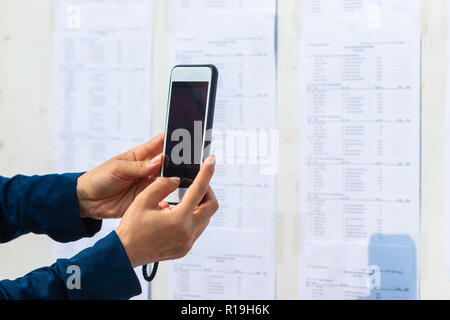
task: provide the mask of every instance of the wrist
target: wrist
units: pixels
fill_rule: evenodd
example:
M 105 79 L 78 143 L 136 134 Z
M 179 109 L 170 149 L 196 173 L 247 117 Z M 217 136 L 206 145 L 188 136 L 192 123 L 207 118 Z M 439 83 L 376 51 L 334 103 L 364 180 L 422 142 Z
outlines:
M 131 249 L 130 242 L 127 237 L 125 232 L 122 232 L 121 226 L 119 225 L 117 229 L 115 230 L 116 234 L 120 241 L 124 249 L 133 268 L 135 268 L 138 266 L 139 266 L 135 259 Z
M 80 176 L 77 181 L 76 192 L 78 200 L 78 203 L 80 218 L 84 219 L 90 217 L 89 213 L 88 204 L 88 198 L 86 193 L 83 189 L 81 185 L 80 180 L 82 176 Z

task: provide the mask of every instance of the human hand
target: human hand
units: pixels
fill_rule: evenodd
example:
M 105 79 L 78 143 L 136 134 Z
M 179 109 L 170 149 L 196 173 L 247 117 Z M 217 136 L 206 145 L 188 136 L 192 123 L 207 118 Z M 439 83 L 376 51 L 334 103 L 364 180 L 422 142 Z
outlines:
M 116 232 L 123 245 L 133 267 L 155 262 L 180 258 L 184 256 L 191 250 L 192 246 L 208 225 L 211 217 L 218 209 L 218 203 L 209 183 L 213 175 L 215 166 L 215 156 L 206 159 L 192 185 L 187 190 L 182 200 L 178 205 L 171 207 L 162 200 L 179 187 L 180 178 L 158 178 L 143 191 L 139 194 L 124 215 Z
M 96 168 L 84 174 L 78 178 L 77 185 L 77 193 L 81 218 L 105 219 L 106 218 L 120 218 L 125 212 L 139 193 L 145 189 L 160 174 L 164 136 L 161 134 L 148 142 L 113 158 Z

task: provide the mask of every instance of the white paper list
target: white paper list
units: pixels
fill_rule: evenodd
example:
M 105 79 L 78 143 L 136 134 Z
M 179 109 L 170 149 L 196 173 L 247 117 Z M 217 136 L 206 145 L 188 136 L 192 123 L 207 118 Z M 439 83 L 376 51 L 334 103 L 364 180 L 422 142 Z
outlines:
M 275 10 L 276 1 L 270 0 L 170 0 L 170 4 L 172 12 L 186 14 L 193 14 L 201 12 L 216 15 L 225 12 L 234 14 L 240 11 L 249 11 L 253 12 L 260 11 L 265 11 L 274 12 Z
M 221 152 L 226 139 L 221 140 L 214 138 L 213 143 L 218 162 L 212 185 L 220 204 L 220 208 L 211 221 L 210 225 L 198 241 L 189 255 L 183 259 L 171 262 L 169 269 L 169 299 L 273 299 L 275 295 L 275 199 L 276 195 L 275 175 L 261 172 L 261 162 L 249 163 L 250 153 L 237 153 L 240 157 L 234 165 L 230 161 L 230 152 Z M 214 131 L 228 137 L 233 133 L 276 129 L 275 12 L 275 1 L 180 1 L 171 1 L 169 55 L 172 66 L 179 64 L 215 64 L 219 71 L 219 81 L 215 112 Z M 250 143 L 245 150 L 255 145 Z
M 153 5 L 151 0 L 61 0 L 55 1 L 54 22 L 55 29 L 54 44 L 54 165 L 57 172 L 81 172 L 94 168 L 114 156 L 146 141 L 151 138 L 151 84 L 152 42 L 152 10 Z M 67 244 L 54 244 L 55 258 L 70 257 L 89 246 L 113 230 L 119 224 L 118 220 L 104 221 L 102 229 L 95 237 Z M 143 293 L 139 298 L 148 298 L 148 285 L 141 280 Z
M 305 299 L 414 299 L 418 297 L 418 281 L 417 258 L 419 253 L 420 209 L 420 2 L 403 0 L 359 1 L 304 0 L 301 6 L 300 115 L 301 148 L 300 185 L 301 215 L 301 244 L 299 278 L 299 295 Z

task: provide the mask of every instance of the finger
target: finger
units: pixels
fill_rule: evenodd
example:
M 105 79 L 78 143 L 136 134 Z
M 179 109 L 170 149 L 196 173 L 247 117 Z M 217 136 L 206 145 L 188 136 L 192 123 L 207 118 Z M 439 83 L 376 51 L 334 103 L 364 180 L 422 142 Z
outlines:
M 195 223 L 200 224 L 204 221 L 209 221 L 212 217 L 217 211 L 219 207 L 217 200 L 211 198 L 211 199 L 206 201 L 196 208 L 194 212 L 194 219 Z
M 164 201 L 160 201 L 159 204 L 158 204 L 161 209 L 169 208 L 170 206 L 168 202 Z
M 203 198 L 199 205 L 200 206 L 204 203 L 208 202 L 212 202 L 216 203 L 216 204 L 218 208 L 218 201 L 215 194 L 213 190 L 210 186 L 208 186 L 208 190 L 204 197 Z M 195 210 L 194 213 L 196 213 Z
M 164 134 L 160 134 L 148 142 L 134 149 L 134 153 L 136 157 L 137 160 L 143 160 L 152 158 L 157 155 L 162 153 L 163 151 L 164 138 Z
M 159 203 L 171 193 L 179 187 L 180 181 L 179 177 L 169 178 L 159 177 L 143 191 L 139 196 L 140 198 L 144 198 L 146 202 L 149 206 L 153 208 L 157 208 Z
M 149 161 L 136 161 L 118 160 L 114 160 L 114 173 L 123 178 L 131 179 L 135 179 L 152 176 L 159 174 L 161 167 L 162 160 L 162 156 L 160 155 Z
M 199 172 L 191 185 L 188 189 L 183 197 L 182 201 L 177 205 L 182 211 L 191 212 L 198 206 L 207 192 L 209 188 L 209 184 L 214 172 L 215 166 L 215 156 L 210 156 L 203 163 Z
M 151 176 L 143 178 L 142 178 L 135 184 L 136 186 L 136 193 L 134 194 L 138 195 L 139 194 L 144 190 L 152 183 L 157 179 L 157 176 Z
M 119 159 L 134 161 L 141 161 L 150 159 L 163 152 L 164 134 L 160 134 L 148 142 L 136 147 L 117 157 Z

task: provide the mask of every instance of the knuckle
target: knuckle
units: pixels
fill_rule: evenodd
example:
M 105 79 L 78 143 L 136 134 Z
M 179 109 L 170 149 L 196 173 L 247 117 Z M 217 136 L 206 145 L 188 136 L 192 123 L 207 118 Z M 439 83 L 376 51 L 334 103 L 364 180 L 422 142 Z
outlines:
M 167 188 L 170 186 L 170 183 L 168 179 L 163 177 L 158 177 L 155 181 L 156 184 L 162 188 L 166 189 Z
M 217 200 L 214 200 L 212 203 L 212 205 L 213 213 L 217 212 L 219 210 L 220 206 Z
M 111 161 L 110 166 L 111 166 L 111 170 L 114 172 L 118 172 L 120 168 L 120 162 L 118 161 L 113 160 L 115 161 Z
M 127 150 L 124 154 L 125 159 L 133 159 L 135 158 L 134 155 L 132 148 L 131 150 Z
M 209 185 L 205 183 L 203 183 L 199 186 L 201 187 L 199 188 L 201 193 L 204 194 L 206 194 L 209 188 Z
M 160 182 L 164 187 L 168 188 L 173 187 L 173 182 L 168 178 L 162 177 L 160 177 L 158 178 Z
M 153 182 L 159 184 L 165 183 L 164 182 L 165 179 L 162 177 L 157 177 L 155 181 Z
M 147 169 L 147 166 L 145 162 L 141 161 L 142 162 L 137 162 L 136 164 L 138 169 L 144 171 Z

